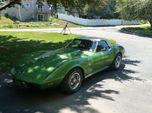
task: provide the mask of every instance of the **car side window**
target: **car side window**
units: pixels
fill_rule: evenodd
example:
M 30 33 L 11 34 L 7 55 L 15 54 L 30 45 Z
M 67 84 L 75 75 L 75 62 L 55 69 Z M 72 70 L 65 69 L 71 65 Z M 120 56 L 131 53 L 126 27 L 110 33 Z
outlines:
M 109 47 L 106 41 L 99 41 L 97 47 L 96 52 L 105 51 L 109 48 Z

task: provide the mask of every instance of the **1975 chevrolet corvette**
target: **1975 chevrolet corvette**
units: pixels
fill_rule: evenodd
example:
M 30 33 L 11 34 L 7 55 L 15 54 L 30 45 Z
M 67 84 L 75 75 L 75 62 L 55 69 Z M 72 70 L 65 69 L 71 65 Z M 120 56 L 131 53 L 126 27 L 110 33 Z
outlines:
M 124 48 L 121 46 L 117 44 L 112 44 L 108 41 L 106 39 L 90 37 L 78 37 L 68 44 L 66 47 L 52 51 L 43 51 L 32 53 L 28 55 L 27 55 L 21 60 L 19 64 L 12 69 L 12 73 L 14 81 L 17 82 L 21 83 L 23 86 L 28 87 L 33 86 L 38 87 L 43 89 L 51 87 L 60 86 L 61 89 L 66 93 L 73 93 L 79 90 L 84 79 L 98 72 L 110 67 L 110 68 L 115 70 L 119 68 L 124 54 Z

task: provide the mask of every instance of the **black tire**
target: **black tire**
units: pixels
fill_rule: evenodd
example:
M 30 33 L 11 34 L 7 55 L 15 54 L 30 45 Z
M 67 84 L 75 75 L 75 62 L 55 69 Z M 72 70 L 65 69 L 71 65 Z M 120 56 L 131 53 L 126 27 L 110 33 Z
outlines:
M 115 58 L 111 66 L 111 69 L 114 70 L 118 70 L 120 67 L 122 59 L 122 55 L 119 53 L 118 53 Z
M 83 75 L 82 71 L 78 68 L 74 68 L 76 69 L 72 69 L 66 76 L 62 82 L 60 86 L 62 91 L 67 94 L 71 94 L 77 92 L 81 87 L 81 86 L 83 79 Z

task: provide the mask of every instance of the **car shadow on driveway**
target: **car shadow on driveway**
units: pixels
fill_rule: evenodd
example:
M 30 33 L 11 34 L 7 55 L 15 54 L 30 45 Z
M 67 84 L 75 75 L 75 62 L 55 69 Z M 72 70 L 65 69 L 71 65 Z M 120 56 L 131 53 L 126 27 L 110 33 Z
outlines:
M 100 112 L 90 107 L 89 108 L 90 103 L 89 100 L 92 99 L 106 99 L 106 100 L 115 102 L 115 99 L 110 95 L 113 94 L 117 95 L 121 92 L 119 92 L 115 90 L 105 88 L 104 83 L 103 81 L 106 80 L 110 79 L 122 82 L 125 81 L 131 80 L 135 80 L 142 81 L 142 79 L 135 77 L 129 75 L 132 74 L 137 73 L 136 71 L 132 70 L 128 70 L 125 68 L 127 64 L 128 65 L 139 66 L 137 65 L 141 62 L 136 60 L 136 61 L 128 59 L 125 59 L 122 64 L 119 70 L 115 71 L 111 71 L 110 69 L 100 72 L 86 79 L 83 84 L 81 89 L 77 93 L 70 95 L 65 95 L 58 91 L 61 89 L 51 89 L 43 91 L 34 89 L 26 89 L 19 86 L 13 84 L 11 78 L 9 75 L 0 77 L 0 112 L 5 113 L 56 113 L 63 112 L 64 110 L 76 112 L 81 113 L 87 112 L 88 113 L 100 113 Z

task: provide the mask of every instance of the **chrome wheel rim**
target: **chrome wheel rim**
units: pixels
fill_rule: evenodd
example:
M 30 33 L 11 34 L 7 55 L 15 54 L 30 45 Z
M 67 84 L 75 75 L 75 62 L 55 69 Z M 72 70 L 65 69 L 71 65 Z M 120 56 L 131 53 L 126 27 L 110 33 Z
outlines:
M 120 55 L 118 56 L 117 57 L 115 61 L 115 67 L 118 68 L 119 68 L 122 60 L 122 59 Z
M 78 88 L 81 83 L 81 75 L 77 72 L 73 72 L 75 73 L 72 73 L 69 79 L 69 84 L 70 88 L 74 90 Z

